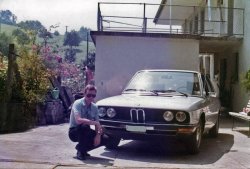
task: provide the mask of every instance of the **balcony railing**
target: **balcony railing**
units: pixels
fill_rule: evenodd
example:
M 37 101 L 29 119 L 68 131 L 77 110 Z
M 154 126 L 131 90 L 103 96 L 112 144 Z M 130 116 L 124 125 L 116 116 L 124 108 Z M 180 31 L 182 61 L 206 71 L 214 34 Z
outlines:
M 244 37 L 244 9 L 240 8 L 211 7 L 189 6 L 153 4 L 139 3 L 103 3 L 98 3 L 97 27 L 98 31 L 128 32 L 155 33 L 178 34 L 183 34 L 218 37 L 227 36 Z

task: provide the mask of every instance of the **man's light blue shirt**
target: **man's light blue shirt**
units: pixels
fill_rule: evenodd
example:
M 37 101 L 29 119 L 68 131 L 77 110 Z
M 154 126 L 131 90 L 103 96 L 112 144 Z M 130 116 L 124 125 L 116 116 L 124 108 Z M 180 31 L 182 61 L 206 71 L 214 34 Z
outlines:
M 75 115 L 80 115 L 81 118 L 85 118 L 90 120 L 97 121 L 99 120 L 98 113 L 98 109 L 97 105 L 93 103 L 92 102 L 90 106 L 86 106 L 84 98 L 82 98 L 75 101 L 72 106 L 70 117 L 70 128 L 78 126 L 80 124 L 77 124 L 75 119 Z

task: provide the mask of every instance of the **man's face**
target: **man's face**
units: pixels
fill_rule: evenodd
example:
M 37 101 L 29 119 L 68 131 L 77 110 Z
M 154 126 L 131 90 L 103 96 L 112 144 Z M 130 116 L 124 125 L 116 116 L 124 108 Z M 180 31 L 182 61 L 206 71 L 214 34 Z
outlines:
M 87 104 L 89 104 L 94 101 L 94 99 L 96 96 L 96 91 L 94 90 L 87 90 L 85 94 L 85 100 Z

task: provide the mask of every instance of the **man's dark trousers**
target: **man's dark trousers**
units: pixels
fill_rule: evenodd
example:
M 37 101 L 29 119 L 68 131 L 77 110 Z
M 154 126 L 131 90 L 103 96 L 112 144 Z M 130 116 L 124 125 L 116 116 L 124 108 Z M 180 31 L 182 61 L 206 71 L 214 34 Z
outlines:
M 68 133 L 70 140 L 74 142 L 78 142 L 77 146 L 76 144 L 76 149 L 79 151 L 83 154 L 84 154 L 89 151 L 94 149 L 100 146 L 105 145 L 105 140 L 102 135 L 101 138 L 101 144 L 96 147 L 94 145 L 94 139 L 96 135 L 96 131 L 92 129 L 91 129 L 89 125 L 79 125 L 76 127 L 70 128 Z

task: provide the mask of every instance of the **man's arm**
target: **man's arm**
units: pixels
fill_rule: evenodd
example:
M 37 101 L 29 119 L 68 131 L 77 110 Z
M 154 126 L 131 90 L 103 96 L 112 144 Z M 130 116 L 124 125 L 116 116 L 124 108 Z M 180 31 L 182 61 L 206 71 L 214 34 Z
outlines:
M 94 125 L 96 126 L 101 124 L 97 121 L 90 120 L 86 118 L 81 118 L 79 114 L 80 113 L 76 113 L 74 114 L 77 125 L 78 124 L 79 124 Z

